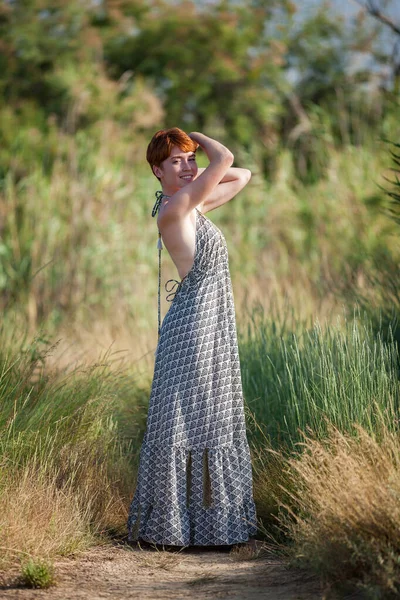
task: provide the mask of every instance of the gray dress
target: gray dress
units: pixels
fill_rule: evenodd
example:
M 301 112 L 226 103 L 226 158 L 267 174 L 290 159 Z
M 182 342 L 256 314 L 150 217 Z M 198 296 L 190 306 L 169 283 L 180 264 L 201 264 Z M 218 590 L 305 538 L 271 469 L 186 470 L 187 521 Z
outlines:
M 156 353 L 155 368 L 148 411 L 147 428 L 141 449 L 137 487 L 130 509 L 128 528 L 130 540 L 140 539 L 160 544 L 181 546 L 198 545 L 227 545 L 245 541 L 256 532 L 256 517 L 252 491 L 252 477 L 250 456 L 246 433 L 233 299 L 226 242 L 220 230 L 196 209 L 196 235 L 194 266 L 183 280 L 163 321 Z

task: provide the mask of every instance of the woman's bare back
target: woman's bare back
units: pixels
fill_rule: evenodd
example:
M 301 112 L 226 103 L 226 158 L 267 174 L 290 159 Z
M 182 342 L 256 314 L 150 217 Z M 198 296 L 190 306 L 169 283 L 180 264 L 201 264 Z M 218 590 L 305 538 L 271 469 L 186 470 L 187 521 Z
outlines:
M 193 265 L 195 253 L 196 219 L 196 209 L 194 209 L 188 214 L 182 218 L 171 220 L 165 223 L 162 223 L 163 210 L 165 210 L 165 205 L 160 208 L 158 219 L 158 224 L 162 239 L 164 245 L 168 251 L 177 269 L 180 278 L 183 279 L 188 273 Z

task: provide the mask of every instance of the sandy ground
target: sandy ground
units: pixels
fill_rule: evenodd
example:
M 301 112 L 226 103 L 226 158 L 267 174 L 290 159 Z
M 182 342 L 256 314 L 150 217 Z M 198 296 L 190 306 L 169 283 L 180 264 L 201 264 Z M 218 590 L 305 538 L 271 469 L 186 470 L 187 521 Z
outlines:
M 38 599 L 55 600 L 139 599 L 169 600 L 193 598 L 197 600 L 216 599 L 317 600 L 323 597 L 318 581 L 295 569 L 288 569 L 281 559 L 265 556 L 259 547 L 257 558 L 250 558 L 246 547 L 234 552 L 223 549 L 188 549 L 178 552 L 171 552 L 152 549 L 131 548 L 127 546 L 99 547 L 74 559 L 65 559 L 56 563 L 57 585 L 47 590 L 35 590 L 23 588 L 16 582 L 10 581 L 0 586 L 0 598 L 28 600 Z

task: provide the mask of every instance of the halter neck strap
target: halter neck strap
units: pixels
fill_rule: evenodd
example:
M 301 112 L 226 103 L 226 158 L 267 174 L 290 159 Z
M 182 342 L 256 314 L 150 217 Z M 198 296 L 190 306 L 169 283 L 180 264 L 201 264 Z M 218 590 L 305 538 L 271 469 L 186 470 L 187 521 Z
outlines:
M 160 190 L 159 190 L 155 192 L 156 201 L 153 207 L 152 212 L 152 217 L 155 217 L 159 210 L 163 197 L 167 198 L 171 197 L 165 194 Z

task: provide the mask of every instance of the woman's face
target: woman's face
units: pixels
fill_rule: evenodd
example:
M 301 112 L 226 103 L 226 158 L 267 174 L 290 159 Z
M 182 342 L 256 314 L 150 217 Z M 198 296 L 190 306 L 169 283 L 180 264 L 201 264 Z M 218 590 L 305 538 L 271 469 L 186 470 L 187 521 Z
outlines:
M 196 176 L 198 172 L 198 167 L 196 161 L 196 156 L 194 152 L 184 152 L 177 146 L 173 146 L 169 157 L 161 163 L 160 167 L 154 166 L 153 169 L 154 173 L 161 181 L 164 193 L 171 195 L 192 181 Z

